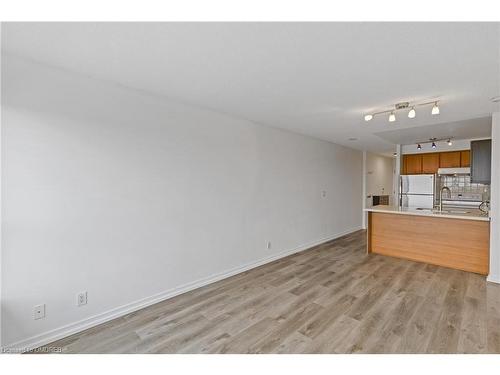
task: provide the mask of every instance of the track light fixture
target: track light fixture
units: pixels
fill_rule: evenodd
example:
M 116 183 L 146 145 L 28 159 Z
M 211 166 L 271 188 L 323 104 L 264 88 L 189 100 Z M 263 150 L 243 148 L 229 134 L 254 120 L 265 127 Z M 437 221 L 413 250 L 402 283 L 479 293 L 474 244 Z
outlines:
M 446 141 L 449 146 L 451 146 L 453 137 L 447 137 L 443 138 L 431 138 L 427 141 L 416 142 L 418 151 L 422 150 L 422 145 L 425 144 L 431 144 L 431 148 L 434 150 L 437 149 L 437 142 L 443 141 L 442 142 Z
M 433 102 L 428 102 L 412 104 L 411 109 L 409 102 L 404 102 L 396 103 L 393 109 L 391 109 L 370 113 L 364 115 L 364 120 L 367 122 L 372 120 L 375 116 L 389 113 L 389 119 L 388 117 L 389 122 L 393 122 L 397 120 L 396 119 L 395 112 L 408 109 L 409 108 L 408 114 L 408 118 L 412 119 L 416 117 L 416 107 L 426 106 L 433 105 L 431 112 L 432 115 L 438 115 L 440 112 L 438 104 L 438 101 L 431 101 Z

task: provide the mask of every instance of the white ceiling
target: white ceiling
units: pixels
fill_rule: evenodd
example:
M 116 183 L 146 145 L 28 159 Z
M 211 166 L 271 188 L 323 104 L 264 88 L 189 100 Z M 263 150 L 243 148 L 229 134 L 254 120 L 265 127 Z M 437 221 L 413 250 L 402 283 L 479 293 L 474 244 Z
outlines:
M 428 125 L 420 127 L 415 127 L 403 129 L 394 129 L 378 133 L 376 135 L 394 144 L 400 144 L 405 145 L 421 143 L 427 141 L 431 138 L 443 139 L 444 138 L 465 139 L 486 138 L 491 137 L 491 131 L 492 121 L 491 117 L 483 117 L 474 119 Z
M 381 139 L 377 133 L 488 116 L 495 108 L 489 99 L 500 94 L 500 23 L 9 23 L 2 26 L 2 51 L 70 70 L 234 115 L 263 124 L 287 129 L 360 149 L 381 152 L 392 150 L 391 138 Z M 441 99 L 441 115 L 431 117 L 429 108 L 418 109 L 416 118 L 411 120 L 402 114 L 395 123 L 388 123 L 384 116 L 367 123 L 363 121 L 363 114 L 370 111 L 387 109 L 397 101 L 425 101 L 429 99 Z M 420 133 L 416 130 L 412 136 L 427 139 L 428 128 L 423 127 Z

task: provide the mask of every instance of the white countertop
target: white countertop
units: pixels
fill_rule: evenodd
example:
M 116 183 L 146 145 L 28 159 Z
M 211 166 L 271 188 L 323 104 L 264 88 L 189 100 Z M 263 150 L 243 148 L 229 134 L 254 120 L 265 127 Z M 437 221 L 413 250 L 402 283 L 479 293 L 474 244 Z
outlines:
M 439 212 L 438 210 L 419 210 L 415 208 L 381 205 L 376 206 L 364 209 L 364 211 L 371 212 L 389 213 L 396 214 L 410 215 L 456 219 L 474 220 L 483 221 L 490 221 L 490 217 L 477 209 L 465 208 L 443 208 L 443 212 Z M 457 212 L 444 212 L 448 210 Z M 461 212 L 459 211 L 467 211 L 467 213 Z

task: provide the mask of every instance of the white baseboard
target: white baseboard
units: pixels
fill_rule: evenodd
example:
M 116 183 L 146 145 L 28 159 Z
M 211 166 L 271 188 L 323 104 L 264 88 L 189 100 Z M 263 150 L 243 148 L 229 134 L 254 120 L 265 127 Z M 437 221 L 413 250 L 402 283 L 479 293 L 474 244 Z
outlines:
M 487 277 L 487 281 L 489 282 L 496 283 L 500 284 L 500 276 L 498 275 L 491 275 L 491 274 Z
M 142 299 L 107 311 L 73 323 L 16 342 L 5 346 L 4 349 L 12 348 L 17 351 L 19 347 L 26 351 L 39 347 L 60 339 L 133 312 L 154 304 L 187 292 L 246 271 L 262 265 L 307 249 L 343 236 L 362 229 L 363 227 L 359 226 L 337 234 L 309 243 L 294 248 L 266 258 L 253 262 L 186 284 Z

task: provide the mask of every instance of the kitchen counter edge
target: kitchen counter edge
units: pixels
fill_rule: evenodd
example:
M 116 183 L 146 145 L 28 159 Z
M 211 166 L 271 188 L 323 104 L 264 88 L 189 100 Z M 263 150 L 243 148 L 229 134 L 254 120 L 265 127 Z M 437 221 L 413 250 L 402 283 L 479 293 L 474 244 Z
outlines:
M 483 221 L 490 221 L 490 216 L 482 216 L 474 214 L 461 214 L 439 213 L 428 211 L 423 211 L 412 209 L 404 208 L 402 209 L 398 207 L 392 206 L 385 206 L 381 205 L 375 207 L 365 208 L 364 211 L 367 212 L 373 212 L 394 214 L 407 215 L 421 216 L 428 217 L 434 217 L 450 219 L 472 220 Z

